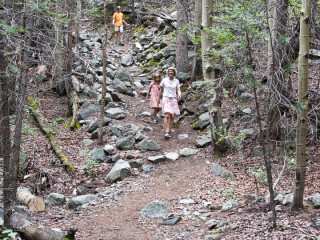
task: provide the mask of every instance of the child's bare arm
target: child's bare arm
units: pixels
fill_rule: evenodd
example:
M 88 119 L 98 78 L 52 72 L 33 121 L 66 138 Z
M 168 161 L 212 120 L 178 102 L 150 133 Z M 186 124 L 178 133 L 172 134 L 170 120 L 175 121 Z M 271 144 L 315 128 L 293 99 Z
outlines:
M 148 98 L 151 90 L 151 86 L 150 85 L 146 96 L 146 101 L 148 101 Z

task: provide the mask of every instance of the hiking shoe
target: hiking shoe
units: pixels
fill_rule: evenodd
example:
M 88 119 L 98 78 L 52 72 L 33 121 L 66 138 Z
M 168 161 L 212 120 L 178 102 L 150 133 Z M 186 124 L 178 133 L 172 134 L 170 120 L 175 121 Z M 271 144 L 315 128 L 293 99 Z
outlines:
M 157 119 L 155 119 L 157 118 L 153 119 L 153 124 L 156 124 L 157 123 Z
M 168 133 L 165 134 L 165 139 L 168 139 L 172 136 Z
M 120 47 L 121 46 L 122 46 L 126 45 L 122 42 L 119 42 Z
M 116 40 L 115 45 L 119 45 L 119 42 L 117 41 Z

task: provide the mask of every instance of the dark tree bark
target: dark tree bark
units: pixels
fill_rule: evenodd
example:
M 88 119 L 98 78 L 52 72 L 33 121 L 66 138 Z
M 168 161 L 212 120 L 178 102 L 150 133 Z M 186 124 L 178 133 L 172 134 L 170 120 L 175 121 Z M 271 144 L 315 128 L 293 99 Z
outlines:
M 189 71 L 190 65 L 189 67 L 188 50 L 188 42 L 187 31 L 186 27 L 188 22 L 188 4 L 187 0 L 178 0 L 177 22 L 177 29 L 176 50 L 176 68 L 178 73 L 181 72 L 187 73 Z
M 197 43 L 199 44 L 194 44 L 194 53 L 192 71 L 192 77 L 195 78 L 198 76 L 199 76 L 202 74 L 201 55 L 200 51 L 199 51 L 201 46 L 201 42 Z M 195 28 L 195 38 L 201 36 L 201 26 L 202 16 L 201 14 L 202 12 L 201 7 L 202 9 L 202 5 L 201 1 L 196 1 L 195 4 Z

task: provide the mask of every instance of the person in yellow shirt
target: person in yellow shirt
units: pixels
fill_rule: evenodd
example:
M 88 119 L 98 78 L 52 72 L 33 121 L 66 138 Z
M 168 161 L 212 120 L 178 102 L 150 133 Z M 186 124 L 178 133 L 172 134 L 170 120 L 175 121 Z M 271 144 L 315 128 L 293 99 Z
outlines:
M 116 10 L 118 11 L 113 14 L 113 23 L 115 30 L 115 38 L 116 44 L 118 44 L 122 46 L 124 46 L 123 39 L 123 23 L 128 24 L 124 21 L 123 17 L 123 13 L 121 13 L 121 7 L 119 6 L 117 6 Z M 118 42 L 118 37 L 120 31 L 120 42 Z

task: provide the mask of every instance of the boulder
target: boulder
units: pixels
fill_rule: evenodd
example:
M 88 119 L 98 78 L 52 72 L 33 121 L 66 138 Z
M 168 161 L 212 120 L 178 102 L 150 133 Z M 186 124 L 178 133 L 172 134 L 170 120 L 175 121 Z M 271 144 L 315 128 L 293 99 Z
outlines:
M 197 149 L 185 148 L 180 150 L 180 155 L 184 157 L 192 156 L 193 155 L 199 152 L 199 150 Z
M 160 148 L 151 138 L 147 137 L 146 137 L 138 144 L 137 144 L 135 148 L 139 150 L 155 151 L 159 151 L 160 149 Z
M 129 82 L 131 81 L 131 77 L 129 73 L 124 69 L 122 69 L 124 68 L 120 69 L 115 72 L 115 76 L 114 77 L 115 79 L 119 79 L 121 81 L 129 81 Z
M 122 109 L 118 108 L 111 108 L 107 110 L 106 111 L 107 118 L 108 117 L 112 119 L 118 119 L 116 120 L 124 119 L 126 117 L 126 113 Z
M 144 208 L 141 210 L 139 215 L 142 217 L 149 218 L 163 218 L 168 217 L 166 216 L 172 212 L 172 211 L 167 205 L 165 202 L 160 202 L 162 201 L 155 200 L 149 204 Z
M 135 137 L 133 136 L 127 136 L 127 137 L 119 139 L 117 139 L 116 144 L 116 146 L 119 148 L 117 149 L 124 150 L 128 150 L 132 149 L 135 142 Z
M 63 205 L 65 203 L 66 199 L 67 198 L 63 195 L 58 193 L 50 193 L 48 197 L 46 198 L 45 202 L 46 206 L 56 206 Z
M 92 194 L 87 194 L 89 195 L 83 195 L 74 197 L 70 199 L 68 203 L 68 207 L 71 209 L 75 209 L 79 206 L 89 203 L 93 201 L 98 201 L 98 197 Z
M 108 175 L 106 177 L 106 182 L 112 183 L 115 182 L 122 180 L 127 177 L 131 175 L 131 168 L 128 162 L 125 161 L 120 159 L 116 163 L 110 171 Z
M 117 153 L 117 149 L 113 146 L 109 144 L 108 144 L 106 145 L 105 145 L 103 149 L 108 155 L 112 155 Z
M 94 114 L 100 111 L 100 106 L 94 104 L 90 104 L 89 106 L 79 112 L 78 116 L 78 120 L 85 120 Z

